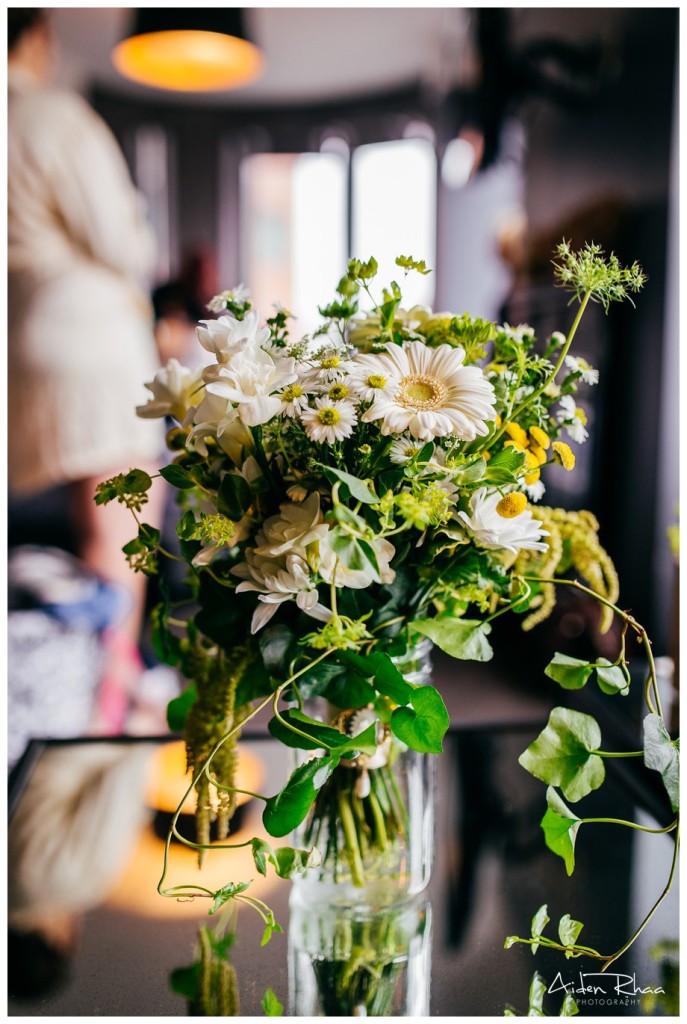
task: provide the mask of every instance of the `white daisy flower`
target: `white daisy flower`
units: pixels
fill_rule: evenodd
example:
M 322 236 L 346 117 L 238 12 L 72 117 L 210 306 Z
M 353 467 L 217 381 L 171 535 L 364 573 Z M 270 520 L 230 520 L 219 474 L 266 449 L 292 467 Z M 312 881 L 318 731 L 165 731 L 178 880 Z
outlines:
M 582 381 L 590 385 L 598 384 L 599 378 L 599 371 L 593 368 L 587 361 L 582 358 L 569 355 L 565 357 L 565 364 L 571 372 L 580 374 Z
M 351 374 L 351 385 L 355 394 L 360 401 L 373 402 L 380 396 L 392 397 L 396 389 L 396 383 L 391 377 L 380 372 L 379 362 L 376 357 L 365 354 L 360 354 L 355 358 Z
M 508 337 L 511 340 L 518 344 L 523 344 L 531 341 L 534 335 L 534 329 L 529 325 L 525 324 L 521 324 L 516 327 L 511 326 L 505 321 L 500 328 Z
M 277 396 L 282 404 L 279 411 L 290 418 L 298 418 L 309 403 L 310 393 L 300 381 L 296 380 L 281 391 Z
M 256 426 L 267 422 L 282 409 L 281 399 L 272 393 L 296 380 L 295 361 L 291 357 L 275 359 L 262 349 L 252 347 L 236 353 L 224 364 L 206 367 L 203 374 L 208 392 L 227 399 L 235 404 L 244 423 L 249 426 Z
M 559 424 L 563 425 L 569 437 L 577 443 L 584 443 L 589 435 L 586 429 L 587 417 L 583 409 L 578 407 L 573 397 L 565 394 L 559 401 L 559 407 L 556 411 L 556 419 Z
M 251 591 L 258 593 L 259 604 L 254 613 L 251 625 L 251 633 L 255 634 L 271 619 L 278 609 L 279 605 L 287 601 L 294 600 L 300 609 L 312 617 L 325 622 L 331 618 L 331 611 L 320 603 L 316 586 L 312 582 L 307 563 L 298 555 L 290 554 L 284 559 L 277 560 L 261 557 L 251 549 L 246 550 L 246 561 L 234 567 L 231 572 L 245 580 L 236 587 L 236 593 Z
M 541 500 L 545 492 L 545 484 L 540 480 L 538 480 L 533 483 L 524 485 L 524 489 L 530 500 L 536 502 Z
M 324 385 L 338 381 L 351 373 L 354 363 L 347 357 L 347 351 L 339 348 L 332 348 L 323 352 L 315 358 L 311 360 L 302 377 L 305 386 Z
M 249 301 L 250 295 L 248 288 L 242 283 L 233 289 L 224 291 L 215 296 L 207 303 L 206 308 L 212 312 L 220 313 L 226 310 L 229 302 L 232 302 L 238 305 L 243 304 Z
M 204 349 L 213 355 L 219 364 L 225 364 L 236 354 L 247 348 L 259 350 L 270 338 L 269 328 L 265 327 L 259 328 L 259 314 L 257 310 L 250 310 L 241 321 L 228 314 L 217 319 L 201 321 L 196 329 L 197 336 Z
M 547 551 L 548 544 L 540 539 L 544 536 L 548 536 L 548 532 L 541 529 L 542 523 L 534 518 L 531 511 L 526 508 L 516 516 L 509 518 L 502 517 L 495 509 L 503 496 L 497 491 L 489 493 L 487 488 L 481 488 L 472 495 L 470 503 L 471 514 L 460 511 L 457 516 L 472 535 L 477 546 L 493 549 L 504 549 L 516 554 L 520 550 Z
M 316 442 L 331 444 L 335 441 L 340 441 L 350 436 L 357 422 L 355 406 L 349 401 L 332 402 L 327 398 L 316 398 L 315 407 L 304 410 L 301 416 L 301 420 L 310 439 Z
M 391 446 L 389 453 L 390 460 L 399 465 L 406 464 L 416 455 L 421 451 L 424 446 L 424 442 L 418 441 L 407 435 L 394 441 Z
M 383 419 L 381 430 L 383 434 L 402 433 L 407 429 L 416 438 L 427 441 L 450 434 L 468 442 L 489 432 L 485 421 L 494 419 L 494 389 L 478 367 L 462 366 L 464 352 L 447 345 L 430 348 L 417 340 L 399 346 L 392 344 L 386 345 L 386 352 L 368 359 L 377 359 L 380 374 L 392 378 L 398 388 L 392 397 L 379 396 L 361 418 L 365 423 Z
M 182 423 L 202 388 L 201 373 L 199 369 L 188 369 L 173 358 L 168 361 L 166 366 L 158 370 L 152 382 L 146 383 L 145 387 L 151 392 L 153 397 L 148 400 L 147 404 L 136 408 L 137 415 L 142 418 L 156 418 L 172 416 Z

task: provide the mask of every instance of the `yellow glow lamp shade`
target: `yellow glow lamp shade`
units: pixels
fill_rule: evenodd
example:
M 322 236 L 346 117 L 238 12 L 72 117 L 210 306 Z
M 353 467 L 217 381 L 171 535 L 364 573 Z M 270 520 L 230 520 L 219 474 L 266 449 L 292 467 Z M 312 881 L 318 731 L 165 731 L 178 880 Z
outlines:
M 122 75 L 139 83 L 163 89 L 195 92 L 228 90 L 248 83 L 261 73 L 264 61 L 260 50 L 246 38 L 241 9 L 229 8 L 145 8 L 138 10 L 132 34 L 116 46 L 112 55 L 113 64 Z

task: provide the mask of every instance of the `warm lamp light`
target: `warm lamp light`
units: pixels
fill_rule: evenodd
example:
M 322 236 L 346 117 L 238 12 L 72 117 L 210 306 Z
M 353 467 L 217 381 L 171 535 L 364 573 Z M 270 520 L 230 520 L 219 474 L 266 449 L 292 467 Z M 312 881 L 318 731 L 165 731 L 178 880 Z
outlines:
M 172 8 L 144 8 L 137 11 L 134 27 L 130 35 L 116 46 L 112 55 L 113 64 L 122 75 L 139 83 L 164 89 L 195 92 L 224 90 L 247 84 L 261 73 L 264 61 L 260 50 L 246 38 L 241 8 L 208 8 L 188 9 Z

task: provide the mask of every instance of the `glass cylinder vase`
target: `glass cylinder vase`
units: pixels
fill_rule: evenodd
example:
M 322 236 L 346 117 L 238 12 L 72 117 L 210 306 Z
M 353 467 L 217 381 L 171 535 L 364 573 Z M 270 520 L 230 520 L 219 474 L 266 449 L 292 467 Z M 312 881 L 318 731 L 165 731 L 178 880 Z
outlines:
M 372 912 L 399 904 L 424 890 L 430 878 L 434 848 L 435 755 L 413 751 L 392 734 L 387 726 L 379 726 L 376 753 L 362 754 L 351 760 L 342 760 L 321 789 L 308 815 L 293 835 L 294 846 L 318 849 L 321 863 L 293 879 L 292 902 L 342 909 L 353 908 Z M 407 682 L 417 685 L 429 683 L 431 642 L 422 639 L 408 654 L 394 660 Z M 337 709 L 327 706 L 308 713 L 354 734 L 375 719 L 373 708 Z M 308 759 L 312 752 L 297 751 L 298 764 Z

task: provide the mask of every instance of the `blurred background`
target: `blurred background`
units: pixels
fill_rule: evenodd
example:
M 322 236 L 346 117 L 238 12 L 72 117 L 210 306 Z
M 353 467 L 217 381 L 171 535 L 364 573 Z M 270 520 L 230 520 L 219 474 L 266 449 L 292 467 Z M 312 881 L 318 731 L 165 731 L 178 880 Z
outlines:
M 601 383 L 582 394 L 591 437 L 578 451 L 577 472 L 549 477 L 545 502 L 594 511 L 602 521 L 601 538 L 617 565 L 622 583 L 621 603 L 649 628 L 657 654 L 676 654 L 676 560 L 667 536 L 678 516 L 677 273 L 677 8 L 238 8 L 238 30 L 256 44 L 261 71 L 248 83 L 211 92 L 152 87 L 127 78 L 113 66 L 112 49 L 130 32 L 138 11 L 128 8 L 47 8 L 57 47 L 54 84 L 79 92 L 112 129 L 144 201 L 157 243 L 156 263 L 146 283 L 153 302 L 160 360 L 183 355 L 210 296 L 245 281 L 259 310 L 267 316 L 275 299 L 293 311 L 305 332 L 318 305 L 328 301 L 349 256 L 376 256 L 384 273 L 399 252 L 423 259 L 436 271 L 413 285 L 405 300 L 511 323 L 531 323 L 543 339 L 573 320 L 565 295 L 553 287 L 550 261 L 555 244 L 564 236 L 577 245 L 594 240 L 626 262 L 640 261 L 650 280 L 636 302 L 605 313 L 595 306 L 585 320 L 576 351 L 601 371 Z M 10 544 L 55 542 L 69 550 L 69 533 L 61 527 L 60 489 L 27 500 L 10 496 Z M 550 645 L 572 643 L 587 628 L 583 611 L 563 607 Z

